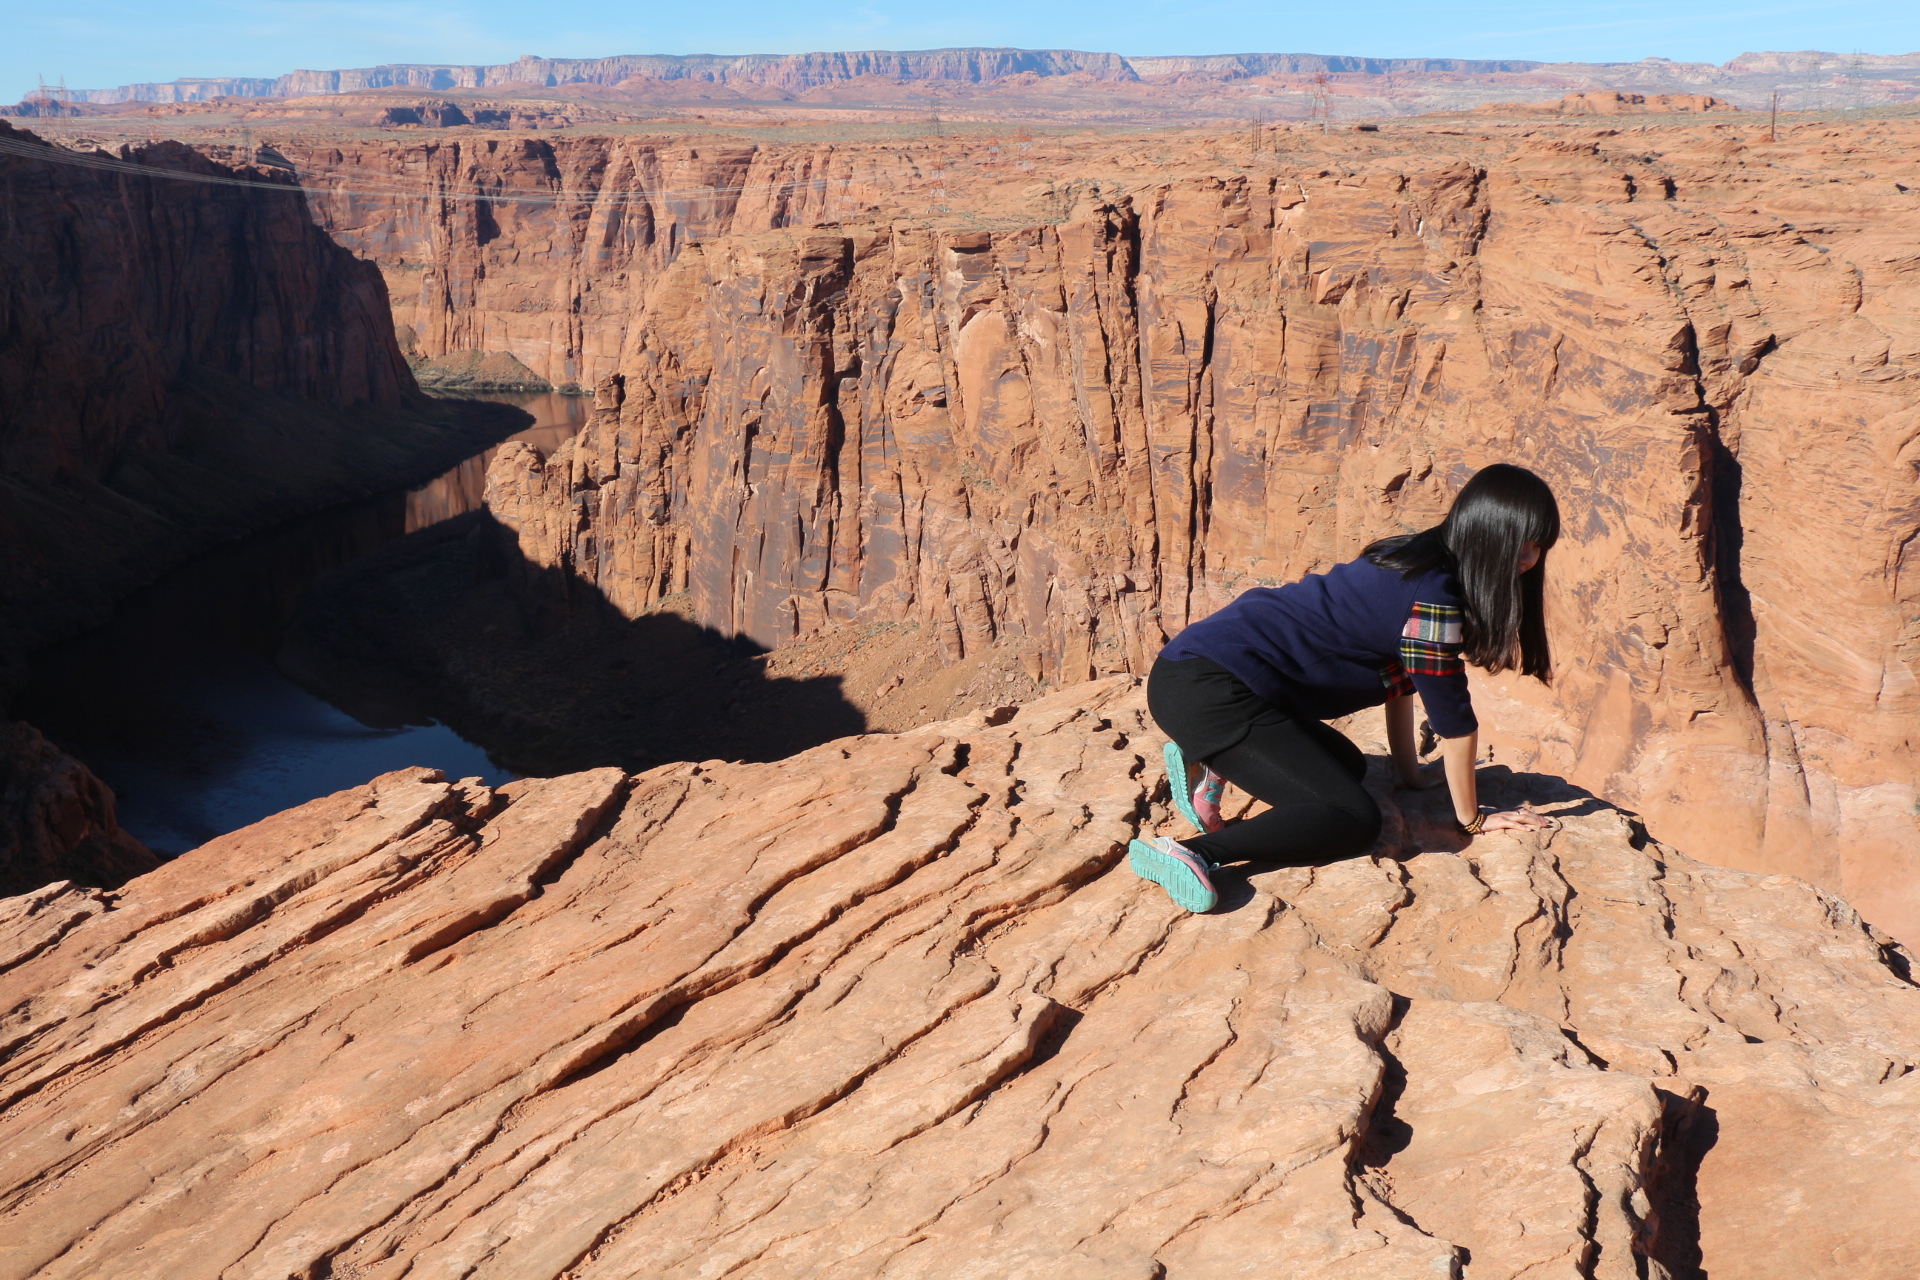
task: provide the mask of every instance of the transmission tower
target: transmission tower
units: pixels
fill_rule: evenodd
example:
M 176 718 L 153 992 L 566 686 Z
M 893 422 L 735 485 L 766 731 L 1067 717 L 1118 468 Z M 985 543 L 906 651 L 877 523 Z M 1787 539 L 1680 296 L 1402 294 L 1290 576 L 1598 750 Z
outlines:
M 1313 79 L 1311 118 L 1320 118 L 1323 133 L 1330 131 L 1331 99 L 1328 74 L 1323 71 L 1316 74 Z

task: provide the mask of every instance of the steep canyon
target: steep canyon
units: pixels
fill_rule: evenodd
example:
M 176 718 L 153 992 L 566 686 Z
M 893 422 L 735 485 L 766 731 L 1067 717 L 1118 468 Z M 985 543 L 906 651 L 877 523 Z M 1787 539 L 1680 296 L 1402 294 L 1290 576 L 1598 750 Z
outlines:
M 11 702 L 25 676 L 25 652 L 103 621 L 120 599 L 193 554 L 294 516 L 428 476 L 506 433 L 523 417 L 495 406 L 437 404 L 420 395 L 394 340 L 381 278 L 315 227 L 299 189 L 268 170 L 233 170 L 175 143 L 152 144 L 88 167 L 27 133 L 0 125 L 0 486 L 0 703 Z M 0 893 L 25 891 L 63 873 L 110 885 L 152 859 L 116 831 L 110 794 L 27 726 L 8 725 L 0 818 Z
M 1661 837 L 1708 859 L 1811 876 L 1908 938 L 1920 933 L 1913 735 L 1920 718 L 1920 600 L 1912 566 L 1919 522 L 1920 186 L 1912 124 L 1795 125 L 1771 143 L 1756 125 L 1543 126 L 1488 123 L 1467 134 L 1452 126 L 1214 136 L 706 147 L 629 138 L 383 144 L 298 155 L 323 226 L 384 270 L 400 324 L 422 351 L 503 350 L 552 380 L 596 384 L 600 408 L 578 440 L 548 460 L 510 449 L 493 466 L 488 501 L 528 561 L 587 583 L 629 616 L 677 603 L 701 623 L 772 646 L 881 622 L 916 625 L 950 662 L 1010 640 L 1052 681 L 1143 669 L 1167 637 L 1245 588 L 1328 567 L 1379 535 L 1430 523 L 1473 468 L 1503 458 L 1534 467 L 1561 493 L 1569 532 L 1550 560 L 1555 686 L 1482 681 L 1498 759 L 1562 775 L 1643 812 Z M 407 192 L 378 203 L 355 188 Z
M 28 725 L 0 723 L 0 1277 L 786 1276 L 1313 1277 L 1899 1279 L 1920 1269 L 1908 1191 L 1920 1149 L 1920 769 L 1920 253 L 1920 122 L 1828 125 L 1487 119 L 1309 131 L 756 143 L 640 134 L 275 144 L 231 166 L 174 143 L 53 167 L 30 135 L 0 131 L 0 663 L 95 621 L 168 564 L 291 516 L 379 490 L 401 529 L 312 588 L 276 659 L 304 683 L 495 735 L 500 780 L 405 767 L 212 838 L 161 864 L 118 829 L 107 788 Z M 1444 792 L 1394 788 L 1374 713 L 1351 719 L 1385 823 L 1372 849 L 1325 866 L 1219 868 L 1219 909 L 1190 916 L 1121 864 L 1134 836 L 1180 835 L 1140 677 L 1167 639 L 1251 585 L 1281 583 L 1437 518 L 1465 476 L 1497 459 L 1537 469 L 1560 493 L 1567 531 L 1548 559 L 1554 683 L 1475 677 L 1489 744 L 1482 798 L 1551 815 L 1551 830 L 1461 835 Z M 421 396 L 408 357 L 471 386 L 509 377 L 591 388 L 592 411 L 482 453 L 525 415 Z M 464 457 L 435 503 L 395 491 Z

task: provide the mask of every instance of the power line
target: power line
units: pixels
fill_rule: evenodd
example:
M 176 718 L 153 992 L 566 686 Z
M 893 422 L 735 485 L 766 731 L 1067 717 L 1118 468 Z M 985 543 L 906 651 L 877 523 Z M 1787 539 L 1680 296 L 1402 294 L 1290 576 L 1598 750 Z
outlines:
M 759 190 L 795 192 L 803 190 L 825 191 L 834 180 L 825 178 L 801 179 L 726 187 L 711 186 L 691 189 L 633 188 L 617 191 L 529 193 L 492 193 L 448 187 L 347 187 L 303 181 L 266 181 L 179 170 L 158 168 L 100 153 L 85 153 L 0 137 L 0 154 L 149 178 L 330 197 L 345 195 L 397 199 L 434 199 L 491 203 L 549 204 L 576 201 L 598 205 L 638 204 L 665 199 L 708 199 Z

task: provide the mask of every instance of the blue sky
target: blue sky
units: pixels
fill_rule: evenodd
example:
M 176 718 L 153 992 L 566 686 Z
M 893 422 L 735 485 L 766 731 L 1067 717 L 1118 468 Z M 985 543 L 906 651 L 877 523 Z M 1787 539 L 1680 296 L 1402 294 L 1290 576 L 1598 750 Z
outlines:
M 40 74 L 85 89 L 188 76 L 260 75 L 395 62 L 504 62 L 522 54 L 566 57 L 637 53 L 733 53 L 984 45 L 1063 47 L 1137 54 L 1268 51 L 1557 60 L 1627 61 L 1649 56 L 1721 62 L 1747 50 L 1920 51 L 1920 2 L 1901 0 L 1826 3 L 1706 0 L 1629 3 L 1311 3 L 1244 0 L 971 0 L 963 6 L 880 0 L 830 6 L 770 0 L 667 4 L 579 0 L 555 6 L 505 0 L 0 0 L 0 102 L 33 85 Z

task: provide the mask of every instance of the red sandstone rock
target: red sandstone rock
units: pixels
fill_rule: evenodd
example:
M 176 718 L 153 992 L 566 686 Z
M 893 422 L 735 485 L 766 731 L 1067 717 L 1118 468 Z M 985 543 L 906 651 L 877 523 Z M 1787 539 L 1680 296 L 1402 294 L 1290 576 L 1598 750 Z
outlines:
M 112 895 L 54 887 L 0 907 L 0 1276 L 295 1276 L 998 1276 L 1309 1275 L 1365 1277 L 1720 1274 L 1797 1279 L 1843 1263 L 1860 1280 L 1902 1280 L 1920 1266 L 1920 1234 L 1901 1205 L 1920 1131 L 1920 992 L 1888 967 L 1905 958 L 1842 903 L 1798 881 L 1707 867 L 1637 836 L 1620 814 L 1549 779 L 1487 775 L 1491 793 L 1561 814 L 1551 837 L 1494 834 L 1461 848 L 1432 792 L 1392 810 L 1379 856 L 1231 881 L 1225 911 L 1189 917 L 1119 864 L 1138 823 L 1172 832 L 1138 682 L 1123 677 L 1062 692 L 991 728 L 974 718 L 899 737 L 848 738 L 775 765 L 700 764 L 522 782 L 495 793 L 415 769 L 303 806 L 191 853 Z
M 38 160 L 28 153 L 0 153 L 0 207 L 5 209 L 5 272 L 0 314 L 9 339 L 0 357 L 0 470 L 20 480 L 98 479 L 142 432 L 167 430 L 169 386 L 197 372 L 224 374 L 259 389 L 338 407 L 362 401 L 396 407 L 413 387 L 383 320 L 387 302 L 378 277 L 312 226 L 300 194 L 181 182 Z M 140 147 L 130 158 L 158 174 L 171 170 L 215 177 L 237 176 L 176 143 Z M 0 124 L 0 138 L 19 147 L 39 140 Z M 60 429 L 84 405 L 86 431 Z M 253 180 L 269 184 L 272 175 L 255 171 Z

